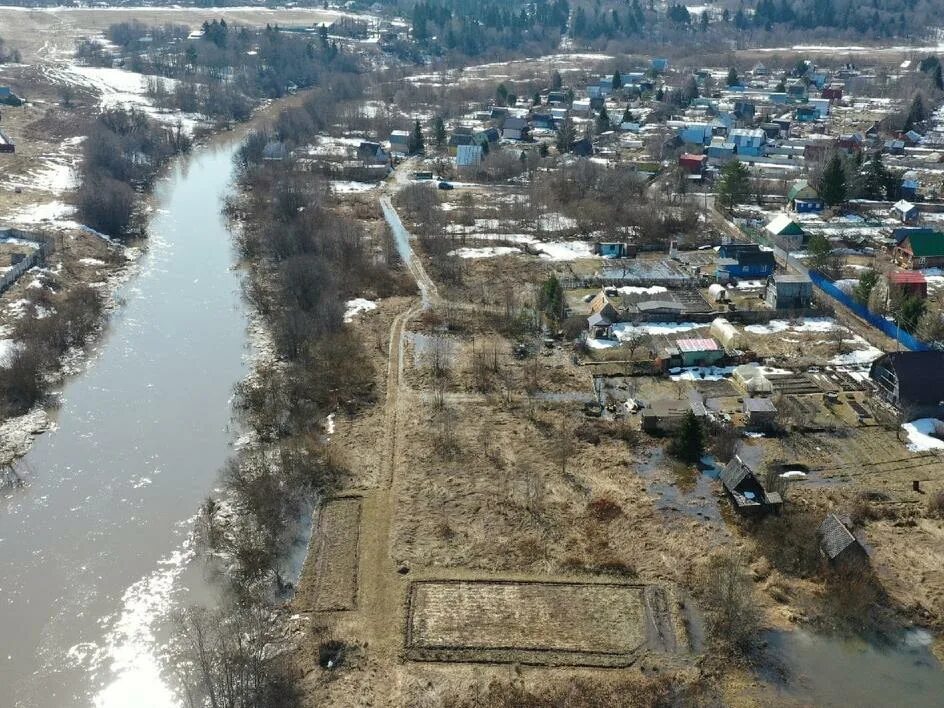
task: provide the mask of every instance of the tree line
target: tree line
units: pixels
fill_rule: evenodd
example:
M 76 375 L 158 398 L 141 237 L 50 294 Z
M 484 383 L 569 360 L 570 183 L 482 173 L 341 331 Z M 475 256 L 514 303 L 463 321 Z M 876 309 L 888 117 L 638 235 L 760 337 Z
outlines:
M 81 182 L 77 196 L 78 214 L 85 224 L 106 235 L 119 238 L 143 234 L 143 226 L 140 219 L 140 201 L 138 192 L 149 188 L 162 166 L 174 156 L 189 151 L 191 142 L 180 125 L 172 126 L 161 125 L 136 108 L 113 108 L 103 112 L 93 121 L 84 144 L 83 157 L 79 171 Z

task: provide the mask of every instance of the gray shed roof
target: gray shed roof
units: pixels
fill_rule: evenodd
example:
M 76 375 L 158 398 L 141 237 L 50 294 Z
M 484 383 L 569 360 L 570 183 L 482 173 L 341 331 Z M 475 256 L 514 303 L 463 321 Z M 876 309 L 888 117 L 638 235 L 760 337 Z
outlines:
M 735 456 L 722 469 L 719 474 L 721 480 L 725 487 L 733 491 L 749 476 L 754 475 L 754 471 L 742 461 L 739 456 Z
M 852 545 L 859 545 L 857 539 L 841 520 L 835 514 L 829 513 L 819 527 L 820 545 L 825 555 L 831 560 L 836 558 Z
M 754 413 L 752 412 L 762 413 L 767 412 L 772 413 L 776 413 L 777 410 L 772 401 L 768 398 L 757 398 L 749 397 L 744 399 L 744 411 L 748 413 Z

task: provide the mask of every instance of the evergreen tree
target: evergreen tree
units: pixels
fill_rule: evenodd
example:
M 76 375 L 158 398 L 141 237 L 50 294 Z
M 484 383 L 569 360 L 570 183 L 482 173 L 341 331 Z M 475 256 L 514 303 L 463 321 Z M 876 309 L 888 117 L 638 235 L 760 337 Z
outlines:
M 605 105 L 601 107 L 596 118 L 596 129 L 598 134 L 611 130 L 610 120 Z
M 903 130 L 907 131 L 913 129 L 916 125 L 922 122 L 928 118 L 928 114 L 922 93 L 916 93 L 911 103 Z
M 680 101 L 683 106 L 688 106 L 696 99 L 699 97 L 699 90 L 694 75 L 687 80 L 680 93 Z
M 507 88 L 504 83 L 500 83 L 496 90 L 496 101 L 497 105 L 501 106 L 505 106 L 507 102 L 508 98 L 509 92 Z
M 409 139 L 408 147 L 410 154 L 415 154 L 423 152 L 424 148 L 424 140 L 419 119 L 415 121 L 414 127 Z
M 447 133 L 445 127 L 443 118 L 440 116 L 436 116 L 434 120 L 433 132 L 434 134 L 434 141 L 437 148 L 442 148 L 445 144 L 447 140 Z
M 542 283 L 539 293 L 538 300 L 538 306 L 540 311 L 553 321 L 556 322 L 563 318 L 565 303 L 564 291 L 556 275 L 552 274 Z
M 879 275 L 877 271 L 869 269 L 862 272 L 857 284 L 853 287 L 853 296 L 856 302 L 868 307 L 870 296 L 879 279 Z
M 562 78 L 560 73 L 558 70 L 554 70 L 551 75 L 551 88 L 554 90 L 559 90 L 562 86 Z
M 863 194 L 866 198 L 875 199 L 886 199 L 887 193 L 890 180 L 890 176 L 882 161 L 879 153 L 875 153 L 868 164 L 864 174 Z
M 717 193 L 717 201 L 721 207 L 730 211 L 735 205 L 746 201 L 750 193 L 750 183 L 748 170 L 739 160 L 735 159 L 723 167 Z
M 730 88 L 730 86 L 736 86 L 740 84 L 740 80 L 736 68 L 730 67 L 727 76 L 727 84 Z
M 944 91 L 944 75 L 942 75 L 942 68 L 940 64 L 938 64 L 935 69 L 933 75 L 933 84 L 937 90 Z
M 701 31 L 706 32 L 708 28 L 710 20 L 708 10 L 704 10 L 701 14 L 701 21 L 700 19 L 701 27 Z
M 621 89 L 623 85 L 622 78 L 619 71 L 615 69 L 612 79 L 612 87 L 615 91 Z
M 704 452 L 704 432 L 700 421 L 693 411 L 689 409 L 683 418 L 681 426 L 670 444 L 669 449 L 670 454 L 679 460 L 691 464 L 698 463 Z
M 576 130 L 569 116 L 567 116 L 561 123 L 557 130 L 555 143 L 559 153 L 564 154 L 571 150 L 576 139 Z
M 845 170 L 841 159 L 838 154 L 834 154 L 826 166 L 821 177 L 819 193 L 825 203 L 830 206 L 834 206 L 842 203 L 846 200 L 847 192 L 847 187 Z
M 633 116 L 631 111 L 628 105 L 624 110 L 621 123 L 633 122 Z

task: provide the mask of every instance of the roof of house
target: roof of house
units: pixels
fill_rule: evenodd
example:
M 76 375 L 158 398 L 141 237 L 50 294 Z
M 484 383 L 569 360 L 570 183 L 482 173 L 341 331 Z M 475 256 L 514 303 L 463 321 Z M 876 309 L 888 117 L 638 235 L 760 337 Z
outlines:
M 916 205 L 906 200 L 902 199 L 897 202 L 893 205 L 892 209 L 896 210 L 902 213 L 906 213 L 916 208 Z
M 758 398 L 748 397 L 744 399 L 744 411 L 748 413 L 762 413 L 766 412 L 771 413 L 776 413 L 777 410 L 770 398 Z
M 926 351 L 904 351 L 887 353 L 875 360 L 870 370 L 870 378 L 877 379 L 876 372 L 884 368 L 893 370 L 898 380 L 898 398 L 903 405 L 937 405 L 944 401 L 944 352 L 936 350 Z
M 843 522 L 835 514 L 829 513 L 819 527 L 820 545 L 826 556 L 830 559 L 835 559 L 844 551 L 852 545 L 860 545 L 855 537 Z
M 607 326 L 612 324 L 609 318 L 602 314 L 597 312 L 590 315 L 587 319 L 589 326 Z
M 682 304 L 673 301 L 659 300 L 650 300 L 637 303 L 636 306 L 638 310 L 642 311 L 665 310 L 669 310 L 681 312 L 683 308 Z
M 714 339 L 710 338 L 689 338 L 677 339 L 675 343 L 680 352 L 685 352 L 720 351 L 720 346 Z
M 748 466 L 736 455 L 720 471 L 719 476 L 725 487 L 733 491 L 749 476 L 756 476 L 753 470 Z
M 803 230 L 788 214 L 780 213 L 764 228 L 770 233 L 774 235 L 803 235 Z
M 410 135 L 410 131 L 400 130 L 395 130 L 390 133 L 390 141 L 394 142 L 406 140 L 409 140 Z
M 902 247 L 907 243 L 911 253 L 916 257 L 935 257 L 944 256 L 944 234 L 932 231 L 921 231 L 909 233 L 901 243 Z
M 527 126 L 527 122 L 524 119 L 516 117 L 509 117 L 504 121 L 503 126 L 504 130 L 510 129 L 519 130 L 523 129 Z
M 889 273 L 888 278 L 889 282 L 897 285 L 914 284 L 926 284 L 927 280 L 921 272 L 908 270 Z
M 456 132 L 449 137 L 448 144 L 449 147 L 453 147 L 467 145 L 471 144 L 473 140 L 473 135 L 469 133 L 462 133 Z
M 782 284 L 790 283 L 794 284 L 801 283 L 813 283 L 808 275 L 800 274 L 774 274 L 772 277 L 776 284 Z
M 481 145 L 462 145 L 458 146 L 457 151 L 456 162 L 457 166 L 471 166 L 480 162 L 482 158 L 483 150 Z
M 794 182 L 788 192 L 787 197 L 788 202 L 793 201 L 798 198 L 810 199 L 814 199 L 818 197 L 817 191 L 805 180 L 799 180 Z

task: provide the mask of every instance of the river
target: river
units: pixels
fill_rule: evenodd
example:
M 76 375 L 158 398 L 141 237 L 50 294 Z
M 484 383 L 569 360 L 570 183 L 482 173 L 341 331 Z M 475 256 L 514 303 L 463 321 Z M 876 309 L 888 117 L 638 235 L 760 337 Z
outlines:
M 175 165 L 155 189 L 155 211 L 149 225 L 149 249 L 139 265 L 140 272 L 118 292 L 122 302 L 90 357 L 88 369 L 65 384 L 55 430 L 40 437 L 18 467 L 30 484 L 7 494 L 0 505 L 0 705 L 39 708 L 70 706 L 174 706 L 174 695 L 160 673 L 159 657 L 170 611 L 186 602 L 213 600 L 198 564 L 188 565 L 190 521 L 204 498 L 212 491 L 222 464 L 232 452 L 231 405 L 234 384 L 246 374 L 249 351 L 246 319 L 229 229 L 221 213 L 222 199 L 231 183 L 235 143 L 201 148 Z

